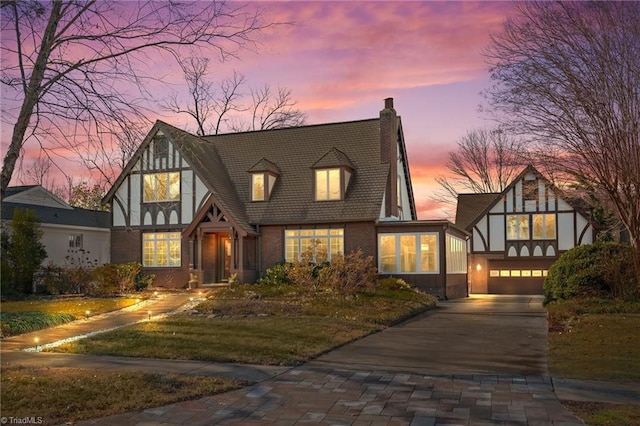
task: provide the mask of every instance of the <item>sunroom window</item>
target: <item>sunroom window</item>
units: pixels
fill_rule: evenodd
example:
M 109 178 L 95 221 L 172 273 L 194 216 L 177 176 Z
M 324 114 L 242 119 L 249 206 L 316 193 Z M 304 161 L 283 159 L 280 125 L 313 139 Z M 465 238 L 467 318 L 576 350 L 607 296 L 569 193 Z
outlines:
M 395 234 L 385 233 L 379 235 L 378 239 L 379 257 L 379 271 L 384 274 L 397 273 L 402 274 L 425 273 L 438 273 L 439 269 L 438 262 L 439 257 L 438 250 L 438 234 L 434 233 L 403 233 Z
M 144 174 L 144 191 L 143 198 L 144 202 L 176 201 L 180 199 L 180 172 L 166 172 L 162 173 Z

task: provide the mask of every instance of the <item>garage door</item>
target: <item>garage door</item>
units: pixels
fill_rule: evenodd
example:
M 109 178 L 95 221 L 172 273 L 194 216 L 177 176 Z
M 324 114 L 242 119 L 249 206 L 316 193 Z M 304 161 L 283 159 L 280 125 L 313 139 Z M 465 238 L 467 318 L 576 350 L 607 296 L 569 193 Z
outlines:
M 550 262 L 538 263 L 533 264 L 515 261 L 511 262 L 489 262 L 488 294 L 510 294 L 533 295 L 539 295 L 543 294 L 543 283 L 547 273 L 548 267 Z

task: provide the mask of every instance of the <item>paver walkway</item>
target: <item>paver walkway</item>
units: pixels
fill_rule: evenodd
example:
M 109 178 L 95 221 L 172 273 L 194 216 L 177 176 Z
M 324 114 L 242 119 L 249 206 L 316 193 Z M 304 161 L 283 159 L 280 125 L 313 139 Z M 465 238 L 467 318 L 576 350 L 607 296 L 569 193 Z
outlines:
M 501 424 L 510 425 L 575 425 L 584 424 L 560 404 L 556 395 L 563 392 L 566 399 L 593 399 L 593 388 L 619 402 L 640 402 L 640 388 L 633 384 L 610 389 L 606 384 L 550 379 L 546 367 L 546 322 L 540 298 L 496 296 L 487 296 L 440 303 L 440 308 L 408 322 L 367 337 L 323 356 L 299 368 L 252 366 L 184 361 L 158 360 L 7 351 L 6 341 L 2 342 L 2 362 L 56 366 L 69 365 L 93 368 L 122 368 L 238 377 L 258 382 L 253 386 L 220 395 L 77 423 L 84 425 L 214 425 L 221 424 L 258 425 L 442 425 L 446 424 L 475 425 Z M 190 294 L 165 298 L 167 312 L 188 301 Z M 32 343 L 27 336 L 22 343 Z

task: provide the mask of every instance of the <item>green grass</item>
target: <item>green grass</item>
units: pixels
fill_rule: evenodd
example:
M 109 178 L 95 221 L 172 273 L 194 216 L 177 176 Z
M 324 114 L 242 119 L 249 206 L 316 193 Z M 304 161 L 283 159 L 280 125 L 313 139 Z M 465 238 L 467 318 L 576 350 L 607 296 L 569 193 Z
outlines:
M 86 317 L 88 311 L 91 316 L 124 308 L 137 303 L 138 299 L 126 297 L 94 298 L 82 298 L 71 298 L 39 299 L 4 302 L 0 303 L 0 332 L 2 337 L 12 336 L 62 324 L 77 319 Z
M 174 359 L 187 359 L 273 365 L 298 365 L 330 350 L 435 306 L 435 298 L 412 291 L 368 291 L 345 297 L 324 293 L 313 294 L 296 292 L 294 288 L 278 288 L 252 285 L 235 287 L 216 292 L 213 297 L 196 307 L 199 315 L 176 316 L 160 321 L 141 324 L 88 338 L 52 349 L 57 352 L 63 352 Z
M 563 404 L 567 406 L 572 412 L 582 419 L 588 426 L 610 426 L 633 425 L 640 425 L 640 405 L 624 405 L 600 403 L 583 402 L 573 401 L 563 401 Z
M 553 302 L 547 306 L 549 322 L 549 338 L 548 365 L 552 376 L 578 379 L 627 382 L 640 382 L 640 340 L 637 335 L 640 328 L 640 302 L 591 298 Z M 640 425 L 640 406 L 624 404 L 610 404 L 591 402 L 561 401 L 588 425 L 599 426 Z
M 53 425 L 133 411 L 216 394 L 246 386 L 244 382 L 212 377 L 200 377 L 169 374 L 151 374 L 132 372 L 111 372 L 65 368 L 42 368 L 13 366 L 2 368 L 2 385 L 1 389 L 2 413 L 4 417 L 22 418 L 27 417 L 40 417 L 44 423 Z
M 156 322 L 140 324 L 61 346 L 52 350 L 59 352 L 86 353 L 100 355 L 111 355 L 154 358 L 204 360 L 208 361 L 271 365 L 298 365 L 334 347 L 341 345 L 377 330 L 377 326 L 354 323 L 346 320 L 315 317 L 284 318 L 280 317 L 238 318 L 208 318 L 182 316 Z

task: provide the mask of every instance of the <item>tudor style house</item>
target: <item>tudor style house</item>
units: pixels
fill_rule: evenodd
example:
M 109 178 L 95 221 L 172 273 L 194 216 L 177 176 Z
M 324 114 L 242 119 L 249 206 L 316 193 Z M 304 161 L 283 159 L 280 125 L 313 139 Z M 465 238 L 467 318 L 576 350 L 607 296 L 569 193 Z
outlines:
M 397 276 L 442 298 L 462 297 L 467 295 L 466 240 L 470 234 L 446 221 L 417 221 L 416 213 L 401 121 L 393 106 L 393 99 L 387 98 L 379 117 L 365 120 L 199 137 L 157 121 L 102 202 L 112 205 L 112 262 L 140 261 L 146 272 L 156 274 L 156 284 L 175 287 L 221 282 L 236 274 L 240 282 L 254 282 L 267 269 L 282 261 L 293 261 L 314 244 L 325 249 L 330 257 L 360 249 L 377 260 L 380 274 Z
M 515 294 L 542 294 L 542 286 L 549 267 L 562 253 L 578 245 L 592 243 L 594 231 L 586 213 L 581 211 L 564 198 L 560 191 L 541 175 L 533 166 L 529 165 L 522 172 L 502 193 L 474 194 L 459 194 L 455 224 L 471 233 L 469 261 L 470 293 Z

